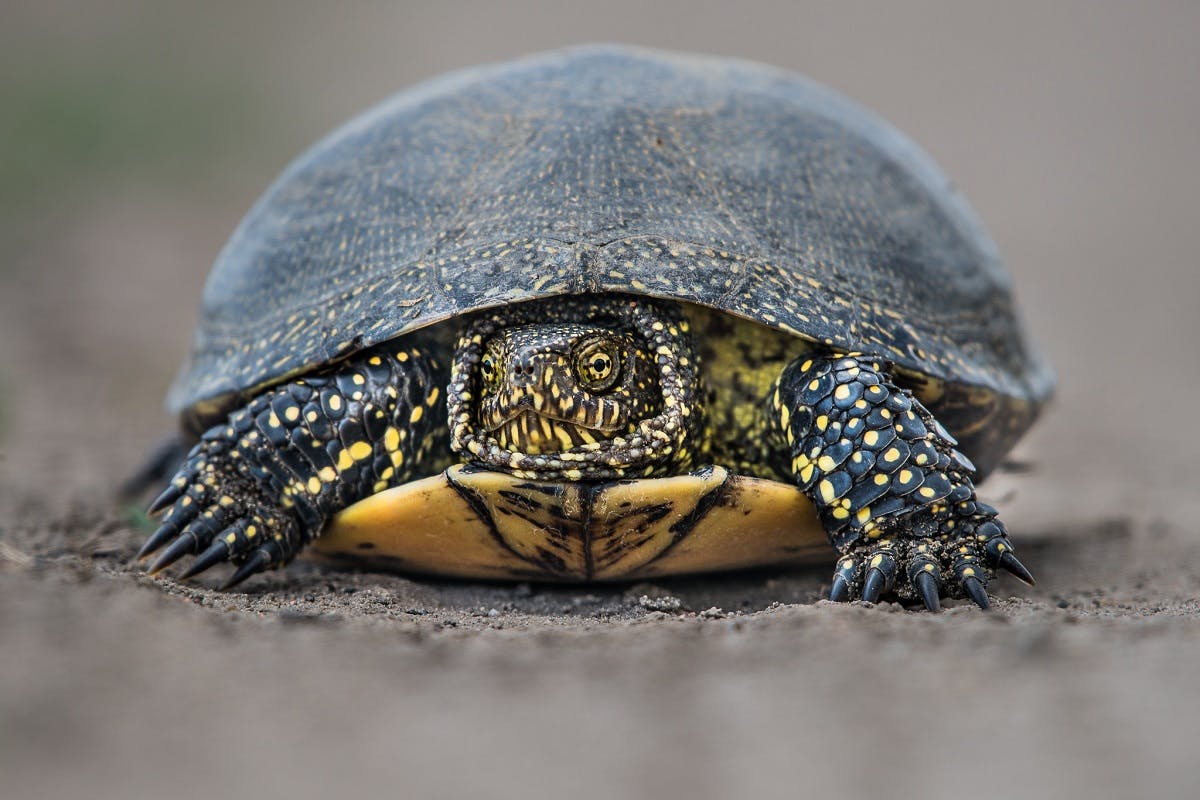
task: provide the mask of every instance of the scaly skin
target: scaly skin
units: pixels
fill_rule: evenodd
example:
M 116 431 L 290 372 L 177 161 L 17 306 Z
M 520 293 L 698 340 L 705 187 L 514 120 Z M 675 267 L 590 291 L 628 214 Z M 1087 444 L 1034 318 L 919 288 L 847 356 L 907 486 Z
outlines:
M 977 500 L 972 479 L 975 467 L 955 447 L 956 441 L 911 394 L 890 382 L 884 359 L 860 354 L 815 354 L 798 358 L 784 370 L 768 404 L 791 460 L 787 469 L 817 507 L 831 543 L 842 554 L 834 575 L 829 599 L 842 601 L 858 598 L 873 602 L 890 589 L 903 598 L 919 597 L 931 611 L 938 608 L 940 594 L 966 595 L 983 608 L 989 607 L 986 586 L 998 566 L 1031 583 L 1033 578 L 1017 558 L 995 509 Z
M 230 414 L 225 424 L 209 429 L 191 451 L 166 490 L 151 506 L 152 512 L 171 507 L 139 554 L 141 559 L 169 544 L 149 567 L 152 575 L 189 554 L 199 554 L 181 577 L 190 577 L 226 560 L 240 566 L 224 586 L 234 586 L 256 572 L 286 564 L 319 533 L 330 515 L 376 492 L 406 482 L 421 470 L 437 433 L 444 431 L 444 405 L 435 360 L 423 348 L 394 342 L 366 352 L 327 371 L 272 388 Z
M 459 338 L 447 392 L 451 450 L 467 460 L 523 477 L 545 480 L 594 480 L 672 475 L 688 471 L 703 448 L 703 411 L 699 398 L 698 360 L 693 349 L 688 321 L 676 304 L 623 296 L 565 297 L 550 303 L 521 304 L 480 315 Z M 543 437 L 524 432 L 488 430 L 491 417 L 508 413 L 494 408 L 496 400 L 513 405 L 525 399 L 545 417 L 568 416 L 590 431 L 583 439 L 559 450 L 545 450 Z M 619 350 L 634 361 L 622 365 L 619 382 L 603 390 L 590 388 L 572 360 L 585 350 L 597 328 L 605 328 L 612 342 L 627 341 Z M 539 371 L 535 382 L 508 360 L 523 352 Z M 500 373 L 490 378 L 479 372 L 490 352 Z M 622 421 L 616 430 L 606 430 L 602 427 L 617 417 Z M 609 410 L 600 418 L 600 399 Z

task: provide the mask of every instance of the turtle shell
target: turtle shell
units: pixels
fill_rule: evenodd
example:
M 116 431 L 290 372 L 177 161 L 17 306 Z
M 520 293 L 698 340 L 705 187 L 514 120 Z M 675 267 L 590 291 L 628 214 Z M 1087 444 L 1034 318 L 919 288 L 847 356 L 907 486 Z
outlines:
M 812 341 L 883 354 L 914 375 L 1034 409 L 1052 388 L 1052 374 L 1022 333 L 1007 273 L 972 211 L 924 153 L 885 122 L 836 93 L 796 74 L 741 61 L 593 45 L 443 76 L 401 93 L 334 132 L 291 165 L 249 212 L 218 258 L 207 284 L 192 355 L 168 395 L 174 411 L 211 407 L 391 338 L 474 310 L 569 293 L 622 292 L 686 301 L 721 310 Z

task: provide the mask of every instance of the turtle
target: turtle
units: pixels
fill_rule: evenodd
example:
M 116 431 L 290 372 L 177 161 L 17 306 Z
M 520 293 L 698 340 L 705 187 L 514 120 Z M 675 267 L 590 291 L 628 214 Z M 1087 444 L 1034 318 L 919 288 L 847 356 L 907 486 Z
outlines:
M 335 131 L 291 164 L 247 213 L 218 257 L 206 284 L 190 356 L 167 395 L 190 449 L 150 509 L 161 523 L 138 554 L 155 574 L 191 553 L 183 579 L 231 561 L 226 589 L 261 571 L 285 565 L 329 528 L 349 527 L 360 551 L 375 549 L 392 532 L 426 554 L 375 553 L 400 569 L 519 579 L 605 580 L 676 571 L 715 570 L 812 551 L 813 531 L 832 570 L 831 601 L 898 599 L 936 611 L 945 596 L 989 607 L 988 583 L 1000 569 L 1032 584 L 994 507 L 978 499 L 975 487 L 1033 423 L 1054 388 L 1053 372 L 1024 331 L 1009 275 L 975 214 L 927 155 L 892 126 L 834 91 L 793 72 L 740 60 L 593 44 L 447 74 L 402 92 Z M 380 508 L 407 512 L 402 526 Z

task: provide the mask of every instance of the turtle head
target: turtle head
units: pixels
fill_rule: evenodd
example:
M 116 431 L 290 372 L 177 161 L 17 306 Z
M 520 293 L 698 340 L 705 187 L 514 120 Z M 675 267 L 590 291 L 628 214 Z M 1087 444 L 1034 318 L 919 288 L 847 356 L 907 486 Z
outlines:
M 537 455 L 561 451 L 631 433 L 639 421 L 658 412 L 663 400 L 655 364 L 644 342 L 630 332 L 583 323 L 553 322 L 510 327 L 496 331 L 485 345 L 478 367 L 480 391 L 478 422 L 504 449 Z
M 695 358 L 685 322 L 676 309 L 660 307 L 645 299 L 569 298 L 524 304 L 481 316 L 460 337 L 447 396 L 452 449 L 476 463 L 531 478 L 597 479 L 670 473 L 690 460 L 689 442 L 700 416 L 694 405 L 696 394 Z

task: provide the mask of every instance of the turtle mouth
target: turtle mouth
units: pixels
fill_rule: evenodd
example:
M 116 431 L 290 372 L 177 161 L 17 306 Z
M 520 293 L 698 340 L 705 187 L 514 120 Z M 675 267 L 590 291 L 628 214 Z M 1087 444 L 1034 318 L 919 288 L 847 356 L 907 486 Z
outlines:
M 561 452 L 600 441 L 623 429 L 622 425 L 591 426 L 526 409 L 518 409 L 498 422 L 485 427 L 488 433 L 494 437 L 499 445 L 508 450 L 536 455 L 544 453 Z
M 620 420 L 607 424 L 598 423 L 594 424 L 576 419 L 569 419 L 561 415 L 538 411 L 527 405 L 522 405 L 509 411 L 505 414 L 494 414 L 491 420 L 483 426 L 485 431 L 492 433 L 525 417 L 535 419 L 547 420 L 552 423 L 605 434 L 614 434 L 628 427 Z

